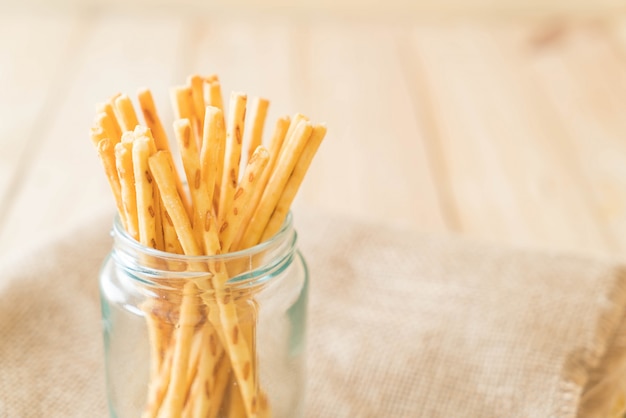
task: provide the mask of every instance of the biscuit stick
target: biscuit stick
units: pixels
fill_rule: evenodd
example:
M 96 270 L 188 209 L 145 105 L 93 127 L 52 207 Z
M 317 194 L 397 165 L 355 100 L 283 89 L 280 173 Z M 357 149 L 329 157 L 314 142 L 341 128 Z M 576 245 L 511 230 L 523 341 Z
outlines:
M 251 102 L 251 107 L 250 118 L 252 121 L 249 131 L 248 139 L 243 141 L 248 143 L 247 156 L 247 160 L 249 160 L 255 151 L 262 143 L 262 136 L 269 105 L 269 101 L 267 99 L 255 97 Z
M 118 120 L 123 132 L 128 131 L 133 131 L 138 124 L 139 124 L 135 110 L 130 99 L 127 95 L 123 94 L 115 98 L 115 110 Z
M 208 77 L 205 81 L 204 88 L 204 101 L 206 105 L 208 105 L 219 108 L 220 110 L 224 111 L 223 100 L 221 85 L 217 76 L 213 75 Z
M 195 133 L 194 138 L 201 137 L 201 127 L 195 111 L 192 88 L 189 86 L 178 86 L 173 88 L 172 88 L 170 93 L 176 119 L 188 119 Z M 197 143 L 197 147 L 199 148 L 201 144 Z
M 170 144 L 165 130 L 156 109 L 152 94 L 150 89 L 139 89 L 138 96 L 141 111 L 148 127 L 152 132 L 157 150 L 163 150 L 170 151 Z M 175 177 L 176 183 L 176 187 L 188 214 L 191 215 L 191 202 L 190 197 L 183 185 L 180 177 L 177 172 Z
M 292 203 L 311 163 L 326 133 L 326 127 L 323 125 L 316 125 L 313 130 L 309 139 L 292 173 L 287 182 L 262 236 L 261 241 L 264 241 L 272 237 L 275 233 L 279 231 L 286 217 Z
M 98 143 L 103 139 L 109 139 L 108 135 L 102 127 L 98 125 L 97 125 L 90 127 L 90 137 L 93 144 L 96 148 L 97 150 Z
M 187 82 L 191 88 L 192 94 L 192 98 L 193 106 L 195 117 L 198 121 L 199 127 L 203 127 L 204 125 L 205 108 L 204 95 L 204 85 L 205 81 L 200 75 L 194 74 L 196 75 L 189 76 Z M 198 133 L 201 135 L 201 132 Z
M 194 280 L 189 280 L 183 287 L 179 319 L 174 335 L 174 354 L 169 385 L 158 416 L 163 418 L 180 416 L 184 405 L 185 397 L 184 389 L 187 378 L 188 364 L 194 328 L 196 324 L 198 315 L 197 296 L 197 288 Z M 149 158 L 149 165 L 155 181 L 160 191 L 162 201 L 173 223 L 185 254 L 190 256 L 201 255 L 200 247 L 196 243 L 190 222 L 176 189 L 174 177 L 173 162 L 169 151 L 159 151 Z
M 123 135 L 122 141 L 115 146 L 116 165 L 121 187 L 121 194 L 122 198 L 127 231 L 134 239 L 139 240 L 136 197 L 134 178 L 134 174 L 132 162 L 132 143 L 133 135 L 130 131 Z
M 110 119 L 111 123 L 110 130 L 111 128 L 114 138 L 110 138 L 116 143 L 119 142 L 122 135 L 122 131 L 116 116 L 115 113 L 114 108 L 112 104 L 108 102 L 103 102 L 96 105 L 97 113 L 106 113 Z
M 157 417 L 158 411 L 161 406 L 170 381 L 172 362 L 173 350 L 168 350 L 165 354 L 162 364 L 157 377 L 150 382 L 148 390 L 148 397 L 145 409 L 141 417 L 144 418 L 153 418 Z
M 161 250 L 163 246 L 163 238 L 159 226 L 160 213 L 158 196 L 148 164 L 148 157 L 156 151 L 153 139 L 145 133 L 139 133 L 132 143 L 132 154 L 137 204 L 139 240 L 143 246 Z M 151 343 L 151 375 L 154 380 L 158 376 L 162 365 L 161 360 L 166 344 L 165 338 L 170 334 L 161 325 L 159 316 L 155 314 L 155 308 L 158 308 L 158 299 L 144 304 L 145 317 L 148 322 L 148 329 Z M 135 133 L 141 131 L 137 126 Z
M 192 226 L 197 242 L 202 244 L 203 253 L 207 254 L 207 250 L 211 245 L 208 240 L 213 239 L 213 235 L 209 233 L 210 228 L 215 224 L 213 207 L 211 197 L 206 182 L 202 181 L 201 166 L 196 143 L 190 123 L 189 119 L 181 119 L 174 122 L 174 131 L 177 138 L 185 172 L 191 193 L 193 205 L 193 216 Z
M 135 184 L 137 205 L 139 240 L 144 246 L 158 249 L 157 240 L 157 215 L 160 216 L 155 198 L 155 192 L 152 175 L 148 163 L 148 159 L 156 150 L 153 141 L 146 135 L 136 137 L 132 144 L 132 154 Z
M 224 265 L 212 267 L 211 281 L 216 294 L 214 302 L 210 296 L 206 301 L 211 309 L 216 303 L 218 322 L 213 322 L 214 326 L 221 326 L 221 337 L 224 341 L 246 408 L 247 416 L 252 417 L 258 407 L 252 375 L 252 354 L 239 328 L 236 307 L 228 290 L 223 287 L 228 278 Z M 195 323 L 193 319 L 195 314 L 193 307 L 197 293 L 196 281 L 189 280 L 183 289 L 183 298 L 175 343 L 174 361 L 170 383 L 159 417 L 175 417 L 181 414 L 184 398 L 183 390 L 186 380 L 186 370 Z M 192 228 L 175 189 L 171 157 L 166 151 L 160 151 L 149 158 L 150 167 L 161 194 L 162 199 L 175 226 L 186 255 L 200 255 L 200 250 L 194 239 Z M 220 248 L 210 248 L 209 254 L 220 254 Z M 211 233 L 217 234 L 216 229 L 210 229 Z
M 282 147 L 287 131 L 290 125 L 290 119 L 287 115 L 277 120 L 275 130 L 269 147 L 270 157 L 268 164 L 261 176 L 257 185 L 253 191 L 253 195 L 249 204 L 250 210 L 244 216 L 242 220 L 242 227 L 238 233 L 232 245 L 231 249 L 235 250 L 239 250 L 241 246 L 241 242 L 254 212 L 258 205 L 271 174 L 273 170 L 280 151 Z
M 241 248 L 247 248 L 252 246 L 258 244 L 274 209 L 275 208 L 291 173 L 310 136 L 312 129 L 311 123 L 305 120 L 301 120 L 296 128 L 292 130 L 292 135 L 287 138 L 273 172 L 265 189 L 258 207 L 257 207 L 241 244 Z
M 217 215 L 220 220 L 224 219 L 226 212 L 231 204 L 239 179 L 239 170 L 242 148 L 242 141 L 245 119 L 247 97 L 245 94 L 232 92 L 230 100 L 226 131 L 226 145 L 224 159 L 224 166 L 220 184 L 219 203 Z
M 244 174 L 234 195 L 232 203 L 224 217 L 220 225 L 219 236 L 221 247 L 224 251 L 230 251 L 232 243 L 242 226 L 242 220 L 251 212 L 250 208 L 250 204 L 253 193 L 269 161 L 269 152 L 263 146 L 259 146 L 250 159 L 245 169 Z
M 215 405 L 220 406 L 221 402 L 230 370 L 230 365 L 223 349 L 218 343 L 215 331 L 210 323 L 205 325 L 196 336 L 201 339 L 202 349 L 197 367 L 197 373 L 190 389 L 190 395 L 185 406 L 183 417 L 202 418 L 207 417 L 212 406 Z M 223 370 L 227 371 L 225 377 Z M 218 408 L 213 408 L 217 411 Z
M 166 132 L 157 111 L 151 91 L 145 88 L 138 91 L 138 97 L 140 108 L 147 126 L 152 132 L 157 150 L 165 150 L 169 151 L 170 147 Z
M 221 87 L 218 77 L 215 74 L 205 79 L 204 89 L 205 99 L 204 101 L 207 106 L 211 106 L 217 108 L 222 111 L 222 119 L 224 116 L 224 108 Z M 219 162 L 217 169 L 217 180 L 214 195 L 214 205 L 217 213 L 219 202 L 220 189 L 221 185 L 221 181 L 223 174 L 225 146 L 225 139 L 222 142 L 218 143 L 218 147 L 214 151 Z M 226 126 L 224 120 L 222 120 L 222 126 Z
M 153 197 L 152 201 L 155 224 L 155 235 L 156 249 L 161 250 L 165 250 L 165 246 L 163 232 L 163 214 L 162 207 L 158 189 L 155 184 L 152 183 L 152 178 L 150 173 L 150 185 L 153 192 Z M 148 155 L 151 155 L 157 151 L 154 139 L 150 129 L 141 125 L 137 125 L 134 131 L 134 134 L 137 139 L 141 138 L 145 138 L 144 141 L 147 140 L 149 144 L 150 152 Z M 146 156 L 144 166 L 148 173 L 149 169 Z M 135 173 L 135 181 L 137 186 L 137 176 Z M 141 212 L 138 208 L 138 217 Z M 138 197 L 139 200 L 139 191 L 137 191 Z M 136 165 L 135 160 L 133 165 Z
M 103 129 L 107 136 L 112 142 L 113 146 L 119 142 L 121 138 L 121 134 L 118 135 L 119 126 L 116 126 L 117 122 L 108 114 L 104 112 L 101 112 L 96 115 L 95 124 Z
M 226 391 L 227 386 L 230 381 L 229 376 L 231 373 L 231 366 L 229 360 L 225 354 L 218 362 L 217 366 L 213 370 L 213 378 L 214 384 L 211 390 L 213 396 L 213 400 L 210 404 L 206 418 L 215 418 L 217 415 L 223 402 L 224 395 Z
M 194 238 L 191 223 L 185 211 L 180 197 L 176 189 L 174 177 L 175 176 L 173 159 L 170 152 L 166 151 L 158 151 L 149 158 L 149 166 L 159 189 L 162 201 L 177 232 L 184 254 L 189 255 L 201 255 L 200 248 Z
M 98 155 L 103 165 L 106 176 L 115 199 L 117 210 L 124 226 L 126 229 L 126 217 L 122 195 L 120 182 L 116 167 L 116 162 L 115 149 L 111 144 L 111 140 L 107 138 L 103 138 L 97 144 L 97 149 Z
M 220 178 L 217 174 L 223 170 L 219 168 L 223 165 L 223 160 L 217 151 L 224 148 L 225 138 L 225 132 L 223 112 L 218 108 L 207 105 L 205 115 L 205 122 L 203 132 L 202 146 L 200 156 L 202 180 L 205 184 L 207 194 L 207 198 L 210 202 L 214 202 L 214 194 L 217 186 L 219 187 Z

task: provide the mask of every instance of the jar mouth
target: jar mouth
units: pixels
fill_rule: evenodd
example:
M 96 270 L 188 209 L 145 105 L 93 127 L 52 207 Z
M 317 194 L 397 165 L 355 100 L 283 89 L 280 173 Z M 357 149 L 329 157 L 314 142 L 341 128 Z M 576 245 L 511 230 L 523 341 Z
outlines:
M 115 217 L 111 234 L 114 240 L 114 250 L 111 255 L 124 270 L 128 276 L 145 284 L 159 285 L 165 277 L 170 283 L 177 282 L 181 279 L 193 279 L 211 274 L 210 266 L 221 265 L 227 269 L 229 276 L 225 284 L 240 286 L 250 286 L 263 283 L 283 271 L 290 263 L 296 250 L 297 234 L 292 226 L 292 214 L 288 213 L 284 223 L 279 231 L 269 239 L 247 249 L 221 254 L 192 256 L 167 252 L 148 247 L 135 240 L 124 228 L 119 217 Z
M 208 262 L 215 261 L 221 261 L 225 262 L 235 259 L 247 258 L 264 252 L 283 241 L 288 234 L 292 226 L 293 218 L 291 210 L 287 215 L 285 220 L 279 231 L 267 240 L 246 249 L 214 255 L 189 255 L 173 253 L 160 250 L 145 246 L 135 239 L 126 231 L 121 222 L 119 214 L 115 215 L 111 234 L 115 239 L 119 239 L 123 246 L 145 255 L 168 260 Z

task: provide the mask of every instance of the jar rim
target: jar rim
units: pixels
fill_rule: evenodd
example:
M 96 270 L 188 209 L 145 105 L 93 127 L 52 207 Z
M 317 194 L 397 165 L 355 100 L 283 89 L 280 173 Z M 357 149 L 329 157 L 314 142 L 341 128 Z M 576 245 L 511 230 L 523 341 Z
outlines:
M 242 258 L 249 257 L 262 252 L 281 242 L 288 233 L 292 226 L 293 222 L 293 216 L 291 211 L 289 211 L 279 231 L 270 238 L 251 247 L 244 249 L 230 252 L 211 255 L 190 255 L 173 253 L 160 250 L 145 246 L 130 235 L 123 226 L 119 214 L 115 215 L 111 232 L 112 237 L 121 239 L 124 246 L 128 246 L 134 250 L 149 256 L 175 261 L 197 261 L 201 262 L 214 261 L 225 261 Z

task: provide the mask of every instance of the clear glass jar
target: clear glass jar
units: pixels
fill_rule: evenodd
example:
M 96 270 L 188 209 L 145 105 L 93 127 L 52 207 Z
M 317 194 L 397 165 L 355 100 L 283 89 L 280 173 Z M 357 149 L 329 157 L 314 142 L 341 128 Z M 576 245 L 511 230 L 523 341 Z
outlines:
M 297 237 L 290 214 L 281 230 L 271 239 L 247 250 L 216 256 L 192 257 L 161 252 L 141 245 L 127 234 L 117 219 L 112 234 L 114 241 L 112 251 L 103 263 L 100 275 L 101 302 L 104 334 L 107 389 L 110 415 L 117 418 L 158 417 L 257 417 L 294 418 L 303 416 L 305 373 L 305 332 L 308 291 L 308 272 L 303 258 L 297 249 Z

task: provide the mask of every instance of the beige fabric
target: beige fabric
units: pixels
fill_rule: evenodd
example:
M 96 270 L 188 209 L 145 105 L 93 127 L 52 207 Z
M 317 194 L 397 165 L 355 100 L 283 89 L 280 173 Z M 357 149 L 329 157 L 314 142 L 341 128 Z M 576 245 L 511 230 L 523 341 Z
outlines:
M 312 274 L 309 325 L 309 388 L 306 417 L 508 417 L 606 417 L 622 375 L 626 345 L 626 273 L 615 263 L 572 256 L 526 252 L 486 246 L 454 239 L 435 239 L 413 235 L 398 229 L 378 227 L 323 215 L 295 214 L 301 248 L 307 259 Z M 105 417 L 106 410 L 99 307 L 96 277 L 101 260 L 110 248 L 108 216 L 28 253 L 0 261 L 0 417 Z

